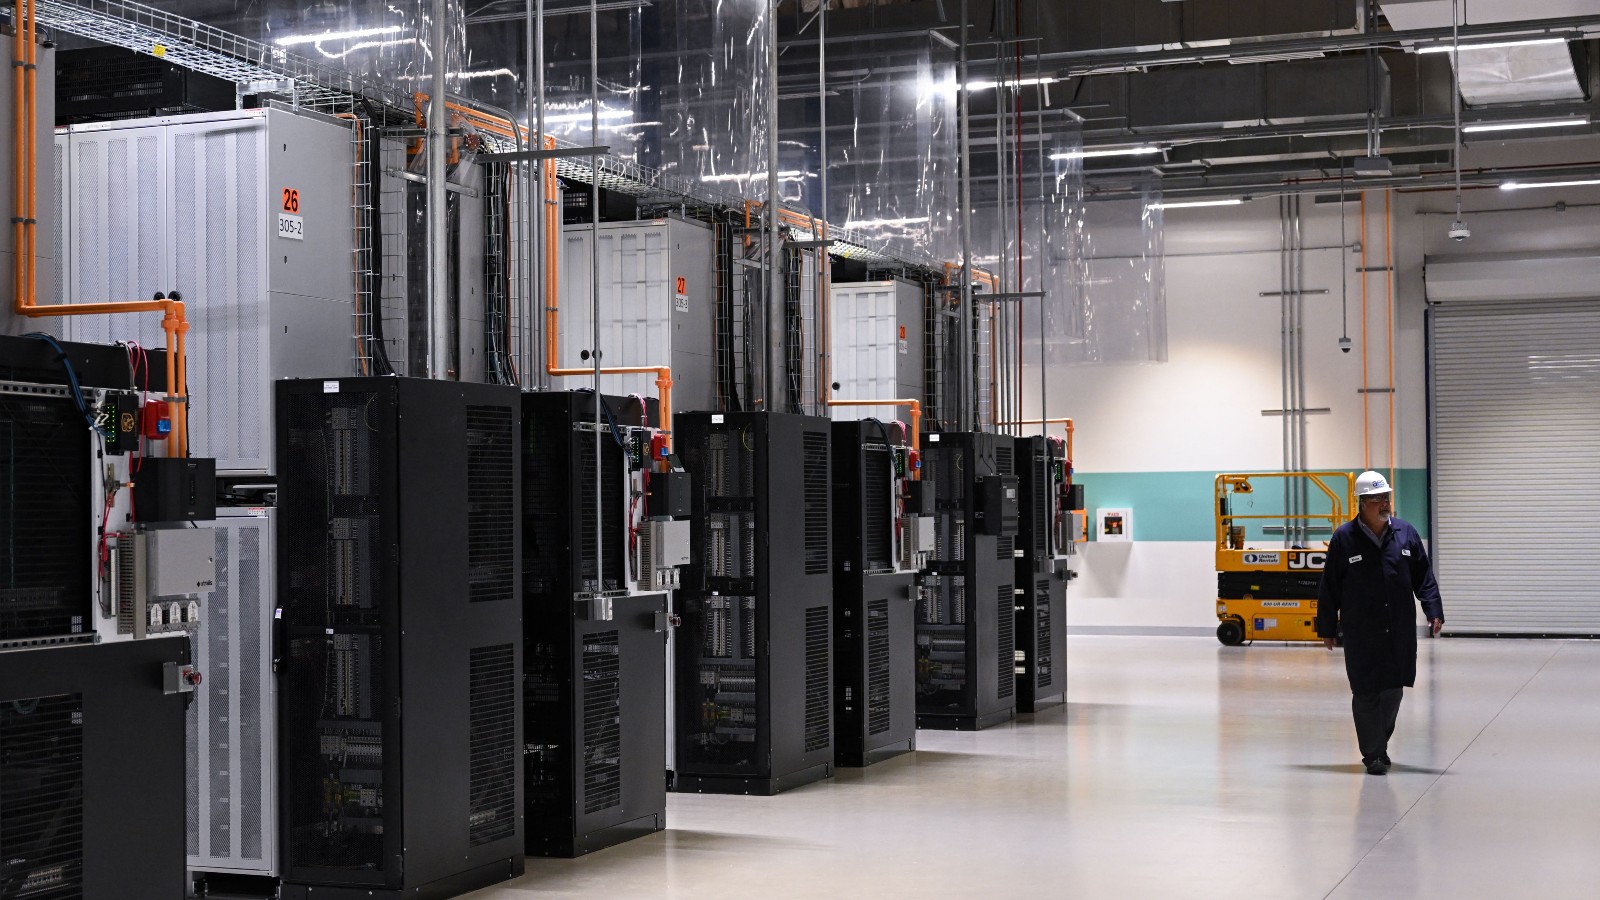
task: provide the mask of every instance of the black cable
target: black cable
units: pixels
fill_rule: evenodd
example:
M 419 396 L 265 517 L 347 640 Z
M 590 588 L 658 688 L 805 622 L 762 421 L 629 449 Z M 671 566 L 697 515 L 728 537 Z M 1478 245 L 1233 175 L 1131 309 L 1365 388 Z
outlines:
M 381 138 L 377 125 L 378 121 L 374 108 L 364 96 L 359 101 L 366 120 L 364 124 L 366 145 L 364 150 L 367 159 L 368 225 L 367 232 L 370 237 L 368 276 L 370 283 L 366 292 L 371 299 L 371 354 L 377 375 L 394 375 L 395 371 L 388 355 L 383 329 L 382 288 L 383 284 L 382 219 L 382 196 L 380 176 L 381 154 Z
M 61 363 L 65 371 L 71 396 L 77 411 L 83 416 L 88 427 L 92 430 L 98 431 L 83 394 L 75 371 L 68 355 L 54 336 L 41 332 L 25 333 L 24 337 L 41 341 L 49 345 L 57 354 L 57 361 Z

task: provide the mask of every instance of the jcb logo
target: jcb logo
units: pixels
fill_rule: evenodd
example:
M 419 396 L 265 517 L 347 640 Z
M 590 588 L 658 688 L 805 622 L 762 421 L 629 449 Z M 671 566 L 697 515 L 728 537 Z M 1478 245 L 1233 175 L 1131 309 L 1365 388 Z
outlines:
M 1326 552 L 1299 552 L 1289 554 L 1288 568 L 1292 570 L 1322 570 L 1326 565 Z

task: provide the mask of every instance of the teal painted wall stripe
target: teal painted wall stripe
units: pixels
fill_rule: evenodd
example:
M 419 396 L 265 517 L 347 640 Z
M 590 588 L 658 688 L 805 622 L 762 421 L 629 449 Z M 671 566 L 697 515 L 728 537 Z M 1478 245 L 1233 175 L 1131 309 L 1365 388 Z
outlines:
M 1076 472 L 1073 479 L 1084 485 L 1086 501 L 1091 518 L 1095 509 L 1125 507 L 1133 509 L 1133 539 L 1149 541 L 1214 541 L 1215 520 L 1212 509 L 1217 472 L 1147 472 L 1125 473 Z M 1400 469 L 1394 473 L 1399 515 L 1415 526 L 1424 538 L 1429 537 L 1428 482 L 1427 469 Z M 1282 513 L 1281 490 L 1275 492 L 1269 488 L 1262 499 L 1262 514 Z M 1251 540 L 1260 539 L 1252 528 Z M 1096 525 L 1091 521 L 1091 533 Z

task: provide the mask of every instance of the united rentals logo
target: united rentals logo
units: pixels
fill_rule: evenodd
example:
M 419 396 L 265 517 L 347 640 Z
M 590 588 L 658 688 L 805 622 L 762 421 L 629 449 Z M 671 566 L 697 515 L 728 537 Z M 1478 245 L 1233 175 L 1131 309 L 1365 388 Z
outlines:
M 1243 554 L 1242 559 L 1243 563 L 1247 565 L 1277 565 L 1281 564 L 1281 554 L 1278 552 L 1258 552 L 1247 552 Z

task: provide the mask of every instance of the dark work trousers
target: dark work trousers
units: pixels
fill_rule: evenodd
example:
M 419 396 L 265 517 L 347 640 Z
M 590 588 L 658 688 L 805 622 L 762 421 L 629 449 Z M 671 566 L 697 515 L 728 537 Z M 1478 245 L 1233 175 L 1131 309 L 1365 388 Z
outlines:
M 1352 707 L 1359 748 L 1364 763 L 1376 759 L 1388 759 L 1387 743 L 1394 729 L 1403 694 L 1403 688 L 1393 688 L 1370 693 L 1356 693 L 1352 695 Z

